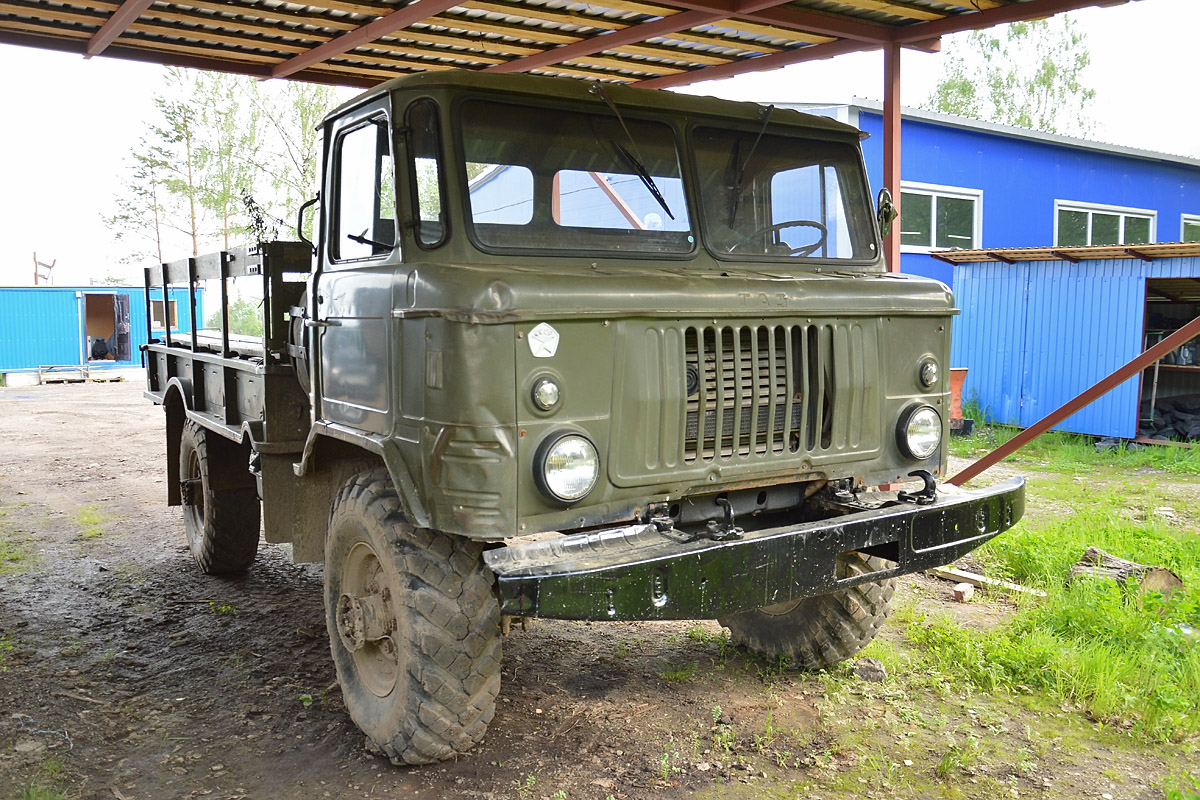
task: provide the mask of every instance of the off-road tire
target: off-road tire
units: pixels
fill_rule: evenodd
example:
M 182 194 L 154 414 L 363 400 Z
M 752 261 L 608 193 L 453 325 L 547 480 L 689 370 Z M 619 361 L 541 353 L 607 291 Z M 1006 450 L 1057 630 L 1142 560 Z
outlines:
M 866 583 L 825 595 L 790 601 L 729 616 L 718 621 L 731 631 L 733 643 L 772 659 L 786 657 L 790 667 L 811 670 L 826 669 L 848 659 L 868 644 L 876 635 L 890 612 L 896 581 L 890 579 L 877 582 Z M 883 560 L 851 552 L 842 559 L 842 577 L 866 574 L 885 568 Z
M 246 482 L 241 473 L 248 473 L 248 464 L 242 460 L 242 449 L 211 433 L 194 421 L 188 419 L 183 426 L 179 450 L 180 466 L 179 473 L 182 480 L 200 480 L 199 488 L 192 489 L 192 502 L 184 505 L 184 520 L 189 546 L 196 564 L 207 574 L 233 574 L 245 571 L 254 561 L 259 541 L 261 507 L 255 487 L 236 484 Z M 232 488 L 217 488 L 232 483 Z
M 431 763 L 455 757 L 481 741 L 493 716 L 500 685 L 501 645 L 499 604 L 493 589 L 494 577 L 483 561 L 483 544 L 458 536 L 411 526 L 403 515 L 397 494 L 385 468 L 356 474 L 340 490 L 331 511 L 325 557 L 325 609 L 333 659 L 348 714 L 374 745 L 395 764 Z M 349 597 L 384 611 L 373 616 L 390 635 L 348 643 L 346 617 L 339 614 Z

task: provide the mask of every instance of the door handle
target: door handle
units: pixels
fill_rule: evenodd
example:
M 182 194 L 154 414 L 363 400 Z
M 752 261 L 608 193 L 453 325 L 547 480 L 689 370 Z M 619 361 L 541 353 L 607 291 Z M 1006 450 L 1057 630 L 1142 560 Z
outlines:
M 309 328 L 322 328 L 337 327 L 342 325 L 341 321 L 331 320 L 305 320 L 304 325 Z

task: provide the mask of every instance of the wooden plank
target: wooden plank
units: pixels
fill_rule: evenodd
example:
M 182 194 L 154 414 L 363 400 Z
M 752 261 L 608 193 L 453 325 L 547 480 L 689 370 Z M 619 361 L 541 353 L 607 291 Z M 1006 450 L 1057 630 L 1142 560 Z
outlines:
M 438 26 L 467 31 L 469 33 L 492 33 L 514 38 L 554 44 L 569 44 L 577 41 L 582 37 L 565 33 L 558 33 L 545 28 L 498 23 L 464 15 L 441 14 L 422 20 L 422 24 Z
M 1036 589 L 951 567 L 943 567 L 926 570 L 927 574 L 957 583 L 966 583 L 979 588 L 1000 588 L 1010 591 L 1040 597 L 1046 597 L 1046 592 Z
M 165 42 L 134 36 L 132 31 L 128 31 L 117 40 L 123 45 L 133 48 L 167 52 L 200 55 L 219 60 L 225 60 L 237 62 L 266 63 L 275 63 L 278 59 L 274 56 L 229 50 L 222 48 L 202 47 Z
M 687 71 L 683 68 L 675 67 L 659 62 L 645 60 L 623 59 L 599 56 L 587 56 L 570 59 L 568 63 L 586 66 L 594 66 L 604 68 L 624 69 L 652 75 L 676 74 Z
M 727 28 L 745 33 L 769 37 L 797 43 L 818 44 L 833 41 L 833 37 L 806 33 L 793 29 L 787 29 L 776 26 L 750 22 L 741 19 L 732 18 L 711 23 L 704 28 Z
M 600 30 L 614 30 L 626 28 L 630 24 L 635 24 L 637 20 L 625 21 L 596 14 L 589 14 L 529 5 L 492 2 L 484 0 L 471 0 L 458 6 L 470 10 L 478 10 L 536 21 L 540 21 L 594 28 Z
M 18 20 L 0 19 L 0 30 L 23 31 L 67 38 L 82 39 L 90 39 L 92 32 L 71 28 L 65 28 Z
M 837 0 L 840 4 L 850 6 L 865 11 L 877 11 L 916 20 L 932 20 L 941 19 L 946 16 L 926 9 L 895 2 L 891 0 Z
M 136 23 L 128 27 L 129 31 L 186 39 L 190 39 L 236 46 L 277 52 L 282 54 L 305 52 L 310 49 L 302 45 L 297 45 L 260 38 L 228 35 L 209 30 L 183 28 Z
M 627 45 L 602 52 L 620 56 L 627 55 L 644 55 L 673 60 L 682 63 L 702 65 L 715 65 L 727 63 L 734 58 L 714 55 L 691 48 L 671 46 Z
M 49 20 L 78 23 L 99 27 L 103 24 L 106 18 L 100 15 L 58 10 L 51 8 L 27 6 L 28 5 L 6 2 L 0 2 L 0 13 L 31 17 L 35 20 Z
M 749 53 L 754 52 L 769 54 L 781 52 L 784 48 L 766 43 L 751 41 L 730 36 L 724 36 L 717 34 L 706 35 L 689 30 L 675 32 L 651 38 L 661 40 L 673 40 L 695 44 L 706 45 L 738 50 Z
M 488 64 L 503 63 L 506 59 L 496 56 L 489 56 L 481 54 L 473 50 L 454 50 L 442 48 L 398 45 L 380 41 L 376 41 L 350 52 L 359 54 L 364 50 L 379 50 L 398 54 L 422 57 L 429 57 L 480 64 Z
M 453 45 L 481 51 L 488 51 L 517 56 L 541 52 L 543 48 L 506 42 L 481 36 L 477 37 L 467 37 L 460 35 L 440 34 L 414 26 L 401 30 L 384 38 L 424 43 Z

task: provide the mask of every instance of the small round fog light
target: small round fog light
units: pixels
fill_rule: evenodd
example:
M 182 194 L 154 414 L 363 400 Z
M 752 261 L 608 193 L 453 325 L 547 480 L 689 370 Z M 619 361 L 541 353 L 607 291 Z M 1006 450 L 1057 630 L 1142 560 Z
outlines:
M 549 378 L 541 378 L 534 385 L 532 391 L 532 400 L 536 407 L 544 411 L 550 411 L 558 404 L 560 397 L 560 388 L 556 382 Z
M 938 367 L 936 362 L 931 358 L 927 358 L 919 365 L 919 378 L 921 385 L 926 388 L 930 388 L 934 386 L 938 379 Z

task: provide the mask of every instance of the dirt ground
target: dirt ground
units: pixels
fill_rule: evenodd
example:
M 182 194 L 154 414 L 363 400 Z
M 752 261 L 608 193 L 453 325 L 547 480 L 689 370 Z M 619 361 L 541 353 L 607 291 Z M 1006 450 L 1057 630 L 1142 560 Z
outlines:
M 286 547 L 264 544 L 250 573 L 234 580 L 206 577 L 193 567 L 178 510 L 165 506 L 163 418 L 135 376 L 128 382 L 0 389 L 0 771 L 0 798 L 19 797 L 32 786 L 47 786 L 71 798 L 510 798 L 869 797 L 1162 797 L 1154 782 L 1174 766 L 1169 757 L 1130 752 L 1072 709 L 1050 709 L 1060 726 L 1051 732 L 1022 718 L 1032 703 L 1014 698 L 960 698 L 858 681 L 848 669 L 839 677 L 782 674 L 771 665 L 727 646 L 716 623 L 580 624 L 540 621 L 506 637 L 501 702 L 486 740 L 458 762 L 400 769 L 369 753 L 343 708 L 326 641 L 319 565 L 292 565 Z M 956 606 L 947 583 L 921 577 L 904 580 L 898 596 L 918 605 L 968 615 L 974 625 L 994 624 L 1012 611 L 1002 599 Z M 939 763 L 968 737 L 984 741 L 976 765 L 957 771 L 956 781 L 934 776 Z

